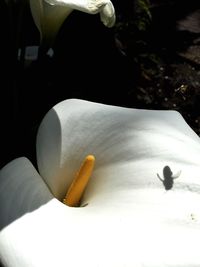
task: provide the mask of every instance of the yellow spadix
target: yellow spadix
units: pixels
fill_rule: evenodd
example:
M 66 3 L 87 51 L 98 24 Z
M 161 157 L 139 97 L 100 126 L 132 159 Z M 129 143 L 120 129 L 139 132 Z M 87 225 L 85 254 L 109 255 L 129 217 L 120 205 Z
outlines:
M 76 207 L 79 206 L 81 198 L 82 198 L 84 192 L 92 173 L 94 166 L 95 161 L 95 157 L 92 155 L 88 155 L 84 160 L 76 176 L 72 182 L 71 186 L 70 186 L 64 199 L 63 202 L 65 204 L 72 207 Z

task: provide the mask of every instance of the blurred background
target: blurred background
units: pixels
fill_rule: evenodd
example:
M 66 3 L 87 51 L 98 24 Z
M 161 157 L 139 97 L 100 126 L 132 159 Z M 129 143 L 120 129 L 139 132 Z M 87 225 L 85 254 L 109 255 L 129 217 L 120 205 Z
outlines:
M 45 54 L 41 53 L 39 33 L 33 21 L 27 0 L 0 0 L 0 51 L 1 55 L 0 66 L 1 132 L 1 168 L 15 157 L 26 156 L 36 165 L 35 154 L 35 142 L 38 127 L 42 119 L 49 109 L 62 100 L 70 98 L 79 98 L 87 100 L 133 108 L 158 109 L 169 109 L 178 110 L 196 133 L 200 136 L 200 1 L 196 0 L 185 1 L 179 0 L 112 0 L 116 10 L 117 19 L 115 27 L 108 29 L 100 22 L 99 15 L 89 15 L 81 12 L 75 11 L 68 17 L 62 26 L 53 47 Z

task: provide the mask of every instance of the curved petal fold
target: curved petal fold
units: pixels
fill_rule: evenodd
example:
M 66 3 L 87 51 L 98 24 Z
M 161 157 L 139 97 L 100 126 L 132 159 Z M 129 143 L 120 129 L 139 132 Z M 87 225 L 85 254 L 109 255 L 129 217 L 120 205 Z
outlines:
M 82 100 L 73 99 L 62 102 L 53 107 L 45 117 L 40 126 L 37 138 L 37 155 L 39 171 L 43 178 L 49 186 L 54 194 L 58 199 L 62 199 L 82 161 L 86 155 L 93 154 L 96 159 L 95 171 L 92 180 L 94 184 L 91 188 L 94 193 L 96 187 L 98 192 L 101 184 L 110 184 L 103 189 L 109 191 L 111 187 L 117 185 L 140 187 L 162 187 L 162 185 L 157 177 L 157 172 L 161 173 L 166 165 L 169 165 L 173 173 L 181 170 L 181 179 L 179 179 L 179 186 L 184 187 L 187 182 L 195 184 L 199 183 L 200 163 L 200 142 L 199 138 L 187 124 L 181 115 L 177 111 L 146 110 L 125 108 L 100 104 Z

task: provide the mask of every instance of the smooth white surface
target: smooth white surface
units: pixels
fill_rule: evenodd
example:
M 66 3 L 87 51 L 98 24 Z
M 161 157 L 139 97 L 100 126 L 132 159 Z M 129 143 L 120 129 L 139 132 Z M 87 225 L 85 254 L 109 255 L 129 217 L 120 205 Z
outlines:
M 76 10 L 90 14 L 95 14 L 100 13 L 100 18 L 102 22 L 105 26 L 110 27 L 114 26 L 116 18 L 115 17 L 115 10 L 113 5 L 110 0 L 29 0 L 30 4 L 31 12 L 36 25 L 39 31 L 40 31 L 41 41 L 47 43 L 45 44 L 51 45 L 55 38 L 60 28 L 64 21 L 70 14 L 74 10 Z
M 0 183 L 0 223 L 3 219 L 4 228 L 0 231 L 0 257 L 6 267 L 41 267 L 45 266 L 88 267 L 195 267 L 200 266 L 199 248 L 200 244 L 200 145 L 199 138 L 185 122 L 179 113 L 172 111 L 155 111 L 130 109 L 99 104 L 73 99 L 61 102 L 49 111 L 42 122 L 38 132 L 37 143 L 37 151 L 39 171 L 45 182 L 56 197 L 61 200 L 82 160 L 88 154 L 94 154 L 96 158 L 96 167 L 82 202 L 85 207 L 77 208 L 71 208 L 64 205 L 52 196 L 29 161 L 24 158 L 16 160 L 10 163 L 1 170 Z M 167 192 L 157 176 L 157 172 L 163 178 L 163 169 L 167 164 L 174 174 L 181 169 L 181 176 L 174 181 L 174 187 Z M 18 198 L 19 192 L 27 205 L 22 205 L 21 198 Z M 38 194 L 33 202 L 34 193 L 30 193 L 30 188 Z M 11 214 L 11 218 L 6 222 L 7 214 Z

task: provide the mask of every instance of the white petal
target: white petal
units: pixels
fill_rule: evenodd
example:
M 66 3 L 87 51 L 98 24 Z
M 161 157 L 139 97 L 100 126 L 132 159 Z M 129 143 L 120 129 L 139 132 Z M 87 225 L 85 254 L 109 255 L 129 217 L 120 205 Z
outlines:
M 199 225 L 199 218 L 195 212 L 199 202 L 199 197 L 176 194 L 162 194 L 157 191 L 151 191 L 151 195 L 147 194 L 146 199 L 150 203 L 129 202 L 129 199 L 119 198 L 118 203 L 109 203 L 109 198 L 103 199 L 102 205 L 97 208 L 69 208 L 56 200 L 52 200 L 38 209 L 20 218 L 9 225 L 0 232 L 0 258 L 6 267 L 41 267 L 45 266 L 52 267 L 59 266 L 82 267 L 120 267 L 122 266 L 131 267 L 135 266 L 140 267 L 168 267 L 186 266 L 189 267 L 199 266 L 200 262 L 199 255 L 200 236 Z M 194 206 L 188 205 L 188 213 L 183 205 L 184 197 L 197 204 Z M 178 210 L 170 210 L 175 205 Z M 138 196 L 133 194 L 133 199 Z
M 91 193 L 99 190 L 100 185 L 107 184 L 103 190 L 110 191 L 110 188 L 126 184 L 129 189 L 131 182 L 132 187 L 162 187 L 161 183 L 157 177 L 157 173 L 162 173 L 164 167 L 167 165 L 172 169 L 173 173 L 180 170 L 182 171 L 181 178 L 176 180 L 176 184 L 182 187 L 186 187 L 187 182 L 194 185 L 199 183 L 200 163 L 200 139 L 186 123 L 180 114 L 174 111 L 160 111 L 132 109 L 111 106 L 73 99 L 64 101 L 52 108 L 45 117 L 39 129 L 37 141 L 37 149 L 38 165 L 40 173 L 47 183 L 56 197 L 61 199 L 65 196 L 66 191 L 81 163 L 85 156 L 89 154 L 94 154 L 96 158 L 96 165 L 94 174 L 91 183 L 95 183 L 92 187 Z
M 1 169 L 0 174 L 0 230 L 4 227 L 22 216 L 26 213 L 31 212 L 36 209 L 43 205 L 52 199 L 53 197 L 46 185 L 33 166 L 30 161 L 26 158 L 18 158 L 9 163 L 5 167 Z
M 200 234 L 199 155 L 199 138 L 185 122 L 178 112 L 166 111 L 153 111 L 129 109 L 93 103 L 80 100 L 68 100 L 60 103 L 50 110 L 44 119 L 39 130 L 37 144 L 39 169 L 55 195 L 60 198 L 73 177 L 85 155 L 93 153 L 96 157 L 96 168 L 83 202 L 89 204 L 83 208 L 70 208 L 55 199 L 48 201 L 36 209 L 12 222 L 0 232 L 0 258 L 7 267 L 52 267 L 56 266 L 85 267 L 178 267 L 195 267 L 200 265 L 199 251 L 200 243 Z M 4 171 L 0 178 L 8 181 L 6 190 L 1 190 L 2 204 L 6 201 L 7 192 L 11 192 L 9 196 L 16 196 L 12 178 L 14 174 L 19 184 L 24 181 L 25 172 L 16 172 L 14 167 L 8 174 Z M 182 170 L 181 176 L 176 180 L 172 190 L 166 192 L 156 174 L 161 173 L 165 165 L 169 166 L 173 172 Z M 4 217 L 9 210 L 6 204 L 4 209 L 0 213 L 0 218 Z M 26 194 L 27 203 L 31 203 L 32 195 Z M 18 210 L 20 201 L 15 197 L 16 210 Z M 28 179 L 25 188 L 30 188 L 27 184 L 32 184 L 32 180 Z M 39 189 L 38 198 L 42 197 L 43 192 Z
M 33 18 L 36 25 L 39 31 L 40 31 L 41 41 L 47 45 L 51 46 L 53 43 L 60 28 L 64 21 L 69 15 L 73 10 L 76 10 L 91 14 L 100 13 L 101 21 L 108 27 L 112 27 L 115 22 L 115 10 L 112 3 L 108 0 L 30 0 L 30 7 Z

